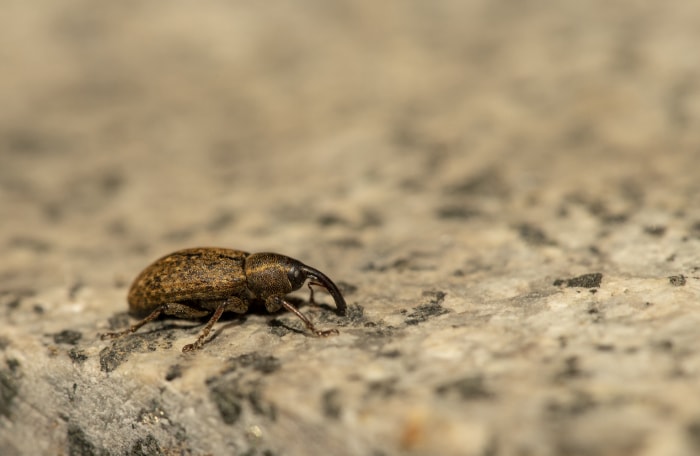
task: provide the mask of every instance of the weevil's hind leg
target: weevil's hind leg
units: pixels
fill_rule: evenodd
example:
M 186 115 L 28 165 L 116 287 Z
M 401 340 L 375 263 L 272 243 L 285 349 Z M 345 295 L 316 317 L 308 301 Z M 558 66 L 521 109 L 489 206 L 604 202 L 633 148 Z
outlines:
M 133 333 L 146 324 L 158 318 L 161 314 L 171 316 L 190 319 L 205 317 L 209 312 L 205 310 L 198 310 L 184 304 L 172 303 L 167 303 L 158 307 L 154 310 L 146 317 L 124 330 L 116 332 L 111 332 L 100 335 L 102 340 L 109 338 L 112 339 L 120 337 L 127 334 Z
M 108 338 L 112 339 L 120 337 L 127 334 L 133 333 L 140 328 L 146 324 L 158 318 L 163 311 L 167 304 L 158 307 L 150 314 L 145 318 L 126 329 L 121 331 L 115 332 L 111 332 L 105 333 L 100 336 L 103 341 Z
M 282 298 L 278 297 L 276 299 L 279 304 L 290 312 L 294 313 L 297 317 L 301 319 L 309 331 L 313 332 L 317 336 L 321 337 L 325 337 L 331 335 L 338 334 L 338 331 L 336 329 L 326 330 L 320 330 L 316 329 L 312 322 L 302 313 L 291 304 Z

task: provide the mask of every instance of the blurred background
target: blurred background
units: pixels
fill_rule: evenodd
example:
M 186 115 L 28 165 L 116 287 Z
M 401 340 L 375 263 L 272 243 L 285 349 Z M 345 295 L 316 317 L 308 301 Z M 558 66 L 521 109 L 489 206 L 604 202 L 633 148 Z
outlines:
M 0 72 L 0 214 L 5 247 L 2 275 L 15 274 L 27 250 L 64 249 L 66 253 L 89 250 L 97 254 L 152 244 L 154 239 L 235 241 L 243 233 L 252 238 L 260 231 L 278 231 L 324 220 L 332 227 L 335 217 L 360 223 L 369 217 L 393 221 L 392 214 L 421 215 L 422 206 L 440 205 L 440 189 L 461 184 L 475 176 L 511 195 L 557 185 L 557 198 L 583 186 L 600 192 L 613 181 L 630 193 L 653 195 L 655 185 L 677 188 L 684 200 L 690 187 L 697 191 L 698 126 L 700 115 L 699 59 L 694 58 L 700 37 L 700 8 L 688 1 L 644 4 L 638 2 L 502 1 L 369 2 L 365 1 L 265 3 L 239 1 L 175 2 L 118 2 L 98 6 L 82 0 L 21 2 L 3 1 Z M 639 174 L 647 177 L 643 184 L 630 182 Z M 225 234 L 237 223 L 239 235 Z M 200 228 L 218 233 L 199 236 Z
M 389 245 L 434 243 L 444 234 L 465 238 L 464 226 L 446 228 L 445 221 L 464 221 L 479 214 L 495 225 L 548 218 L 573 200 L 601 215 L 628 214 L 644 202 L 668 214 L 697 206 L 700 108 L 699 59 L 694 58 L 700 38 L 700 8 L 686 1 L 647 4 L 631 1 L 394 1 L 284 2 L 209 1 L 196 3 L 128 1 L 99 5 L 84 0 L 23 2 L 8 0 L 0 17 L 0 209 L 3 261 L 0 265 L 0 286 L 18 288 L 103 280 L 133 266 L 118 263 L 138 253 L 137 265 L 176 246 L 201 244 L 312 255 L 321 246 L 345 246 L 337 253 L 348 259 L 350 244 L 376 252 Z M 359 255 L 357 265 L 374 261 L 371 253 Z M 665 223 L 652 212 L 645 224 Z

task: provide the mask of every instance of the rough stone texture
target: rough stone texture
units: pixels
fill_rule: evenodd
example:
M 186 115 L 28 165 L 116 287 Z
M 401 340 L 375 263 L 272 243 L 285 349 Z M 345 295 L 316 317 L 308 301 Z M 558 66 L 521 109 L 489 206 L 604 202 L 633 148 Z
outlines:
M 695 2 L 522 1 L 152 2 L 34 1 L 4 1 L 0 37 L 0 455 L 312 455 L 694 455 L 700 453 L 700 114 L 700 9 Z M 351 309 L 340 319 L 328 307 L 304 305 L 306 292 L 297 294 L 303 310 L 323 329 L 338 327 L 340 335 L 326 339 L 310 338 L 294 315 L 254 313 L 217 324 L 214 339 L 197 354 L 180 353 L 201 328 L 196 322 L 163 319 L 122 340 L 101 341 L 98 334 L 128 324 L 125 297 L 130 282 L 144 266 L 169 251 L 196 245 L 285 252 L 325 272 L 340 284 Z M 331 305 L 330 296 L 319 293 L 316 299 Z

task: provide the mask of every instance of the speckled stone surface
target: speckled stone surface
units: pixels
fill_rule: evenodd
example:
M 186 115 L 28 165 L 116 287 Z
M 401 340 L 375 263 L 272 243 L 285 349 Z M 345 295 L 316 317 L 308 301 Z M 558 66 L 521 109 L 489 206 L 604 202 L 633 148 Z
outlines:
M 110 2 L 96 7 L 86 0 L 5 2 L 0 20 L 0 377 L 0 453 L 4 455 L 436 455 L 523 456 L 700 455 L 700 59 L 700 8 L 692 2 L 523 1 L 341 2 Z M 320 269 L 338 283 L 349 304 L 347 317 L 335 316 L 330 295 L 317 293 L 321 306 L 307 304 L 308 292 L 294 293 L 295 302 L 322 329 L 338 328 L 339 336 L 315 339 L 292 314 L 256 312 L 217 323 L 213 339 L 197 353 L 180 352 L 202 329 L 198 322 L 162 319 L 121 340 L 101 341 L 99 334 L 129 325 L 125 298 L 132 279 L 150 262 L 171 251 L 198 245 L 284 253 Z

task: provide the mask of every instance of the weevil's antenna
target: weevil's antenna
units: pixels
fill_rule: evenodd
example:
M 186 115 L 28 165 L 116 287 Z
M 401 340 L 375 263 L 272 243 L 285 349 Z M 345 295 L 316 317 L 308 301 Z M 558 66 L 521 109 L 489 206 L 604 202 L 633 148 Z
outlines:
M 346 311 L 346 303 L 337 286 L 333 283 L 331 279 L 321 272 L 309 266 L 303 265 L 302 269 L 307 275 L 311 279 L 317 282 L 329 292 L 334 299 L 338 314 L 345 315 Z

